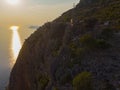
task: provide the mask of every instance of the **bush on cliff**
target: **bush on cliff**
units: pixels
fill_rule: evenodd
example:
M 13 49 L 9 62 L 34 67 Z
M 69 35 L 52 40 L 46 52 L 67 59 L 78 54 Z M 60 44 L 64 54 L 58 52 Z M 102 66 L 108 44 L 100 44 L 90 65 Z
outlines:
M 106 49 L 110 47 L 111 46 L 106 40 L 98 39 L 94 38 L 92 35 L 88 34 L 85 34 L 87 35 L 83 35 L 80 39 L 80 43 L 81 41 L 82 46 L 88 49 Z M 108 36 L 109 36 L 109 35 L 108 34 Z
M 73 80 L 73 86 L 74 90 L 93 90 L 92 83 L 92 76 L 90 72 L 83 72 L 81 73 L 76 76 L 75 77 Z
M 40 89 L 41 88 L 43 90 L 43 88 L 44 90 L 47 85 L 49 81 L 49 78 L 46 76 L 41 76 L 39 79 L 38 84 Z
M 80 39 L 80 41 L 83 47 L 90 48 L 94 48 L 96 46 L 96 42 L 95 38 L 91 37 L 93 36 L 89 34 L 87 34 L 83 35 Z

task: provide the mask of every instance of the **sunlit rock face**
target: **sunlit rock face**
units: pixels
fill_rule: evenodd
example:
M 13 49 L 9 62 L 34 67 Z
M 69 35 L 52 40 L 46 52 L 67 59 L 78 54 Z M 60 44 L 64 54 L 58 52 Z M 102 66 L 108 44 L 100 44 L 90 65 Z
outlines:
M 120 10 L 120 1 L 114 0 L 112 4 L 112 2 L 108 5 L 98 7 L 94 6 L 95 11 L 92 7 L 86 7 L 78 9 L 77 7 L 67 12 L 60 17 L 55 20 L 55 21 L 47 23 L 41 27 L 30 36 L 25 42 L 21 50 L 15 65 L 12 70 L 10 78 L 9 86 L 9 90 L 76 90 L 75 88 L 81 86 L 83 90 L 116 90 L 116 88 L 119 90 L 120 74 L 120 24 L 119 20 Z M 92 75 L 92 78 L 87 77 L 87 79 L 85 79 L 83 74 L 81 79 L 81 77 L 77 79 L 80 84 L 78 83 L 77 87 L 73 84 L 76 77 L 80 75 L 84 72 L 90 73 L 85 76 Z M 89 86 L 95 89 L 88 89 L 90 88 L 84 89 Z M 81 90 L 81 88 L 76 89 Z M 87 80 L 91 79 L 91 81 Z M 89 0 L 92 1 L 94 0 Z M 112 12 L 111 10 L 112 7 Z M 107 26 L 106 24 L 107 21 Z

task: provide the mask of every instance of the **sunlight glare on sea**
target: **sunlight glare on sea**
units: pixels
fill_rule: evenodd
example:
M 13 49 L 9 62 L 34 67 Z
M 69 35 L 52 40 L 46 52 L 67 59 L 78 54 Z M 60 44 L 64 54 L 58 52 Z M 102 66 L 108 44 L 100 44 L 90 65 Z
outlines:
M 18 30 L 19 30 L 19 26 L 11 26 L 10 29 L 12 30 L 12 34 L 11 45 L 11 51 L 12 57 L 11 62 L 11 66 L 13 66 L 16 61 L 17 58 L 22 45 L 21 46 L 21 42 Z

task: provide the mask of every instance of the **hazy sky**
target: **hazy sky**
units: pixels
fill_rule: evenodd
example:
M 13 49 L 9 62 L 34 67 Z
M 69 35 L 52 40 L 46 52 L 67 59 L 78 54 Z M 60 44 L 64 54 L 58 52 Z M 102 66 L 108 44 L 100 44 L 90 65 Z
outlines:
M 26 38 L 33 32 L 34 32 L 34 30 L 30 30 L 31 25 L 34 29 L 35 26 L 39 26 L 45 23 L 46 22 L 51 21 L 59 16 L 64 12 L 73 7 L 73 3 L 77 3 L 76 4 L 80 1 L 78 0 L 18 0 L 21 2 L 15 5 L 12 5 L 6 1 L 9 1 L 7 0 L 0 0 L 0 63 L 3 63 L 1 64 L 0 65 L 0 69 L 1 67 L 6 68 L 8 62 L 7 60 L 9 57 L 9 51 L 11 40 L 12 35 L 12 31 L 8 28 L 10 28 L 10 26 L 16 25 L 20 27 L 18 32 L 19 32 L 22 44 Z M 8 0 L 10 1 L 15 1 L 13 0 Z M 0 70 L 1 72 L 1 68 Z
M 0 28 L 7 28 L 12 25 L 18 25 L 22 27 L 23 28 L 28 27 L 32 25 L 34 26 L 35 25 L 40 25 L 44 23 L 45 22 L 50 21 L 61 15 L 63 12 L 71 8 L 72 8 L 74 2 L 75 3 L 77 4 L 80 1 L 78 0 L 20 0 L 20 3 L 15 5 L 9 5 L 11 4 L 7 3 L 7 0 L 0 0 Z
M 8 52 L 9 44 L 10 46 L 12 32 L 9 28 L 14 25 L 20 26 L 19 31 L 20 37 L 23 44 L 24 40 L 35 30 L 29 30 L 30 28 L 28 27 L 32 26 L 34 28 L 35 26 L 39 26 L 45 23 L 46 22 L 51 21 L 59 16 L 64 12 L 73 7 L 73 3 L 77 3 L 76 4 L 80 1 L 78 0 L 18 0 L 21 2 L 15 5 L 12 5 L 6 1 L 9 1 L 7 0 L 0 0 L 0 63 L 6 63 L 5 59 L 6 61 L 9 53 L 5 53 Z M 5 66 L 5 64 L 1 64 L 0 66 L 1 68 L 1 65 Z M 13 0 L 9 0 L 10 1 L 15 1 Z M 2 60 L 4 61 L 1 61 Z

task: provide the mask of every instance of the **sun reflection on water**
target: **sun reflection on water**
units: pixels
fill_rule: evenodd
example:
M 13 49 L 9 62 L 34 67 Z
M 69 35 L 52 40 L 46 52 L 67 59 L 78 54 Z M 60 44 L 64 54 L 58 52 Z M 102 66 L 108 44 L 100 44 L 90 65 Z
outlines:
M 12 55 L 12 59 L 11 63 L 12 67 L 16 61 L 17 58 L 20 50 L 21 48 L 21 42 L 20 37 L 18 31 L 19 27 L 17 26 L 11 26 L 10 28 L 12 31 L 12 42 L 11 40 L 12 44 L 11 42 Z

